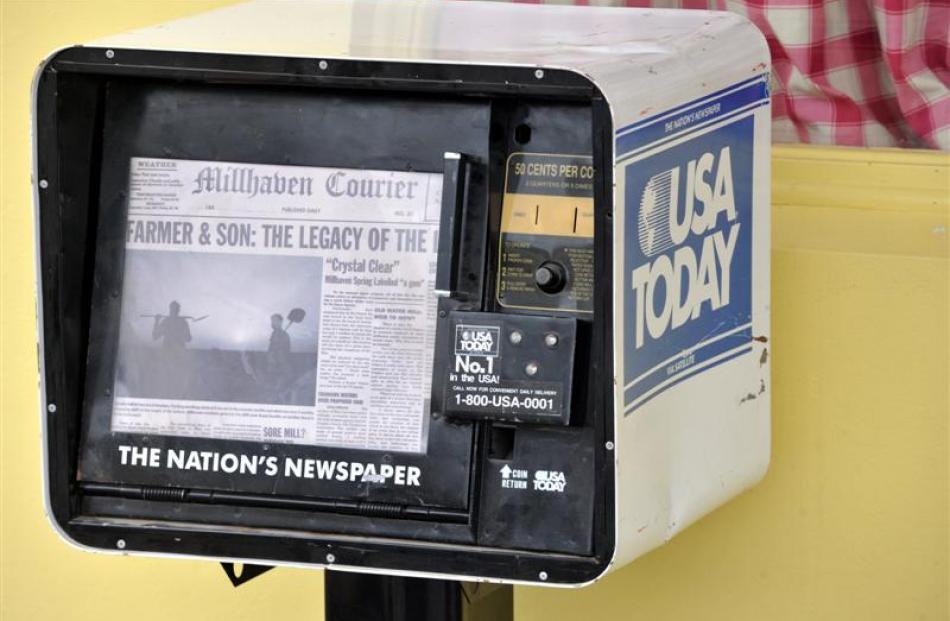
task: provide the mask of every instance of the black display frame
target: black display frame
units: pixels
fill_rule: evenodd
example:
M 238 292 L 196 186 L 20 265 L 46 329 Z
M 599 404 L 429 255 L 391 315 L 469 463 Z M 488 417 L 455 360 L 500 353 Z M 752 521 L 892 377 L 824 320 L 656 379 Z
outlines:
M 354 96 L 346 93 L 302 93 L 279 87 L 263 92 L 239 86 L 168 85 L 147 80 L 107 82 L 104 105 L 102 173 L 93 288 L 90 304 L 95 317 L 89 326 L 79 477 L 82 482 L 181 488 L 247 494 L 321 500 L 324 507 L 336 500 L 342 509 L 358 504 L 389 503 L 388 507 L 374 506 L 379 512 L 415 510 L 416 516 L 430 509 L 454 511 L 457 519 L 463 518 L 470 505 L 474 426 L 439 418 L 427 419 L 429 448 L 421 453 L 111 432 L 110 424 L 123 287 L 129 168 L 132 157 L 193 160 L 216 160 L 254 164 L 293 162 L 299 166 L 357 168 L 362 162 L 369 169 L 439 172 L 443 152 L 454 145 L 487 160 L 489 111 L 485 102 L 449 101 L 415 95 L 410 103 L 403 98 Z M 317 479 L 267 478 L 234 474 L 127 467 L 118 463 L 118 445 L 174 450 L 246 454 L 262 453 L 260 444 L 268 444 L 265 453 L 281 459 L 315 457 L 336 462 L 390 464 L 421 469 L 420 487 L 411 490 L 413 503 L 400 502 L 406 491 L 400 487 Z M 409 140 L 411 127 L 423 125 L 432 132 L 425 141 L 436 148 L 424 152 Z M 200 138 L 202 126 L 217 122 L 228 128 L 216 132 L 213 145 Z M 487 203 L 485 184 L 472 189 L 471 201 Z M 392 134 L 370 151 L 373 138 L 385 127 Z M 340 129 L 355 125 L 368 134 L 353 136 Z M 254 140 L 259 131 L 267 131 L 268 140 Z M 311 146 L 317 138 L 323 140 L 317 150 Z
M 595 579 L 607 569 L 614 551 L 615 487 L 612 448 L 613 434 L 612 339 L 612 120 L 602 93 L 586 78 L 570 71 L 524 67 L 332 60 L 324 69 L 315 59 L 110 49 L 75 47 L 54 54 L 38 75 L 35 116 L 37 193 L 38 255 L 47 509 L 55 525 L 66 538 L 82 546 L 101 549 L 322 565 L 332 562 L 344 566 L 537 582 L 542 572 L 551 583 L 579 584 Z M 436 515 L 433 522 L 360 516 L 376 534 L 331 532 L 319 523 L 308 533 L 277 528 L 255 531 L 217 524 L 214 515 L 196 516 L 189 522 L 161 501 L 136 500 L 84 491 L 75 479 L 95 249 L 95 211 L 100 191 L 98 176 L 88 171 L 102 162 L 102 92 L 97 88 L 77 87 L 81 83 L 101 84 L 118 76 L 185 82 L 295 88 L 366 89 L 396 93 L 426 92 L 450 97 L 531 97 L 591 104 L 594 118 L 595 206 L 595 302 L 590 369 L 595 445 L 594 554 L 587 556 L 485 548 L 464 543 L 464 527 Z M 164 520 L 115 518 L 136 503 L 167 513 Z M 243 509 L 226 505 L 210 509 L 239 518 Z M 455 527 L 459 532 L 435 542 L 419 536 L 449 533 Z M 112 513 L 107 519 L 96 516 L 106 504 Z M 275 516 L 290 509 L 258 508 Z

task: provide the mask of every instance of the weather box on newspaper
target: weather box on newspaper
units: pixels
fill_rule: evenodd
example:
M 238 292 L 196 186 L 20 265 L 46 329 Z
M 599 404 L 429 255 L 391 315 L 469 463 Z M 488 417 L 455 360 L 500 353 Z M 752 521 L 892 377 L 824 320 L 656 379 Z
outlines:
M 768 468 L 770 443 L 769 238 L 769 52 L 753 25 L 731 13 L 451 2 L 326 0 L 244 4 L 54 52 L 38 69 L 34 94 L 37 261 L 46 500 L 53 527 L 78 546 L 127 554 L 183 555 L 414 577 L 570 586 L 587 584 L 650 550 L 758 481 Z

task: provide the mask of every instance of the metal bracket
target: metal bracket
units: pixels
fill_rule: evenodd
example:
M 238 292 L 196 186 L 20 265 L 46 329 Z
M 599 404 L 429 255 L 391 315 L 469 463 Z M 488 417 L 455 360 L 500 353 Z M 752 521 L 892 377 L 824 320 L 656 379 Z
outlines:
M 238 587 L 268 571 L 274 568 L 273 566 L 268 566 L 249 564 L 243 564 L 241 574 L 237 575 L 234 563 L 226 562 L 221 562 L 221 566 L 234 587 Z
M 460 250 L 460 242 L 465 206 L 467 202 L 469 167 L 469 158 L 459 153 L 445 152 L 444 159 L 443 187 L 438 247 L 438 259 L 435 283 L 435 294 L 440 297 L 453 297 L 457 294 L 459 264 L 461 259 Z

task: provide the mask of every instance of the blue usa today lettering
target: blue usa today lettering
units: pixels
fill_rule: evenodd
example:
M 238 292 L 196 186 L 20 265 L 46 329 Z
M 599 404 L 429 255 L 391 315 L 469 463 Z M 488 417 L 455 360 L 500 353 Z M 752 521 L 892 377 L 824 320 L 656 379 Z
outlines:
M 652 175 L 643 190 L 638 218 L 639 247 L 650 260 L 632 270 L 631 286 L 635 293 L 635 348 L 642 347 L 646 338 L 659 339 L 669 330 L 674 330 L 700 317 L 705 303 L 713 311 L 730 303 L 730 272 L 741 225 L 737 218 L 730 148 L 726 146 L 717 152 L 707 152 L 683 165 Z

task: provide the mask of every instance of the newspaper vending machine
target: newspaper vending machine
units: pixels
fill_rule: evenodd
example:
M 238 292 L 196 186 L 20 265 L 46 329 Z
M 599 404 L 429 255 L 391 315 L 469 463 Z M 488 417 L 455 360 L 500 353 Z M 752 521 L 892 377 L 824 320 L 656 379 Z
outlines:
M 763 477 L 769 460 L 769 55 L 762 36 L 746 20 L 731 13 L 409 1 L 331 0 L 245 4 L 55 52 L 36 72 L 34 118 L 38 301 L 46 503 L 51 522 L 66 540 L 84 548 L 128 554 L 181 555 L 412 577 L 568 586 L 586 585 L 656 546 Z

